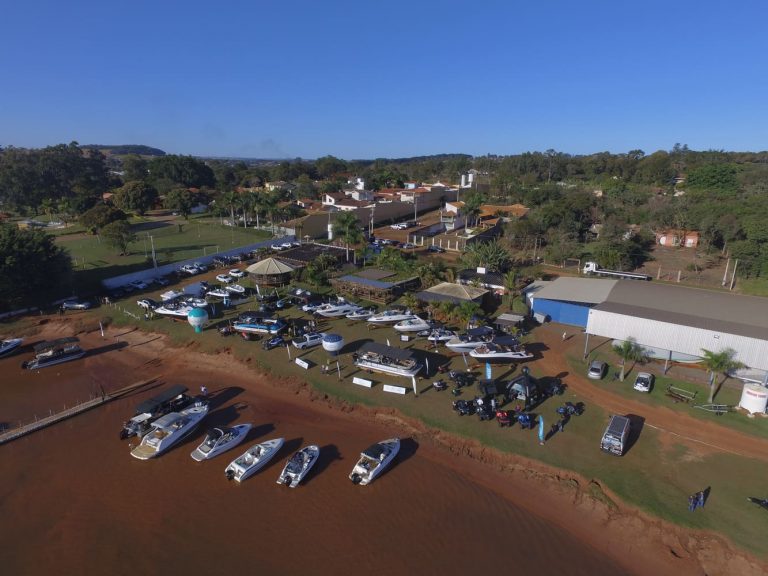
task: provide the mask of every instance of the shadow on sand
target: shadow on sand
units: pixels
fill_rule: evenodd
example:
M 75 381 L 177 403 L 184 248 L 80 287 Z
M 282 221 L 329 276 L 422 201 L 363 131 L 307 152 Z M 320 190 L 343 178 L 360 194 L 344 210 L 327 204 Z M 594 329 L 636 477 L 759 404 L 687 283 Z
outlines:
M 317 463 L 312 468 L 303 482 L 303 484 L 307 484 L 313 480 L 315 476 L 319 475 L 329 467 L 333 462 L 343 460 L 338 448 L 335 444 L 329 444 L 320 447 L 320 452 Z
M 86 358 L 113 351 L 122 349 L 128 346 L 128 343 L 124 341 L 120 341 L 100 347 L 87 350 L 85 356 Z
M 230 387 L 223 388 L 210 392 L 209 397 L 210 410 L 214 410 L 220 406 L 231 400 L 243 392 L 243 388 L 236 386 L 232 386 Z
M 627 454 L 633 447 L 637 441 L 638 441 L 645 423 L 645 418 L 641 416 L 633 414 L 627 414 L 626 416 L 629 420 L 631 425 L 626 447 L 624 453 Z

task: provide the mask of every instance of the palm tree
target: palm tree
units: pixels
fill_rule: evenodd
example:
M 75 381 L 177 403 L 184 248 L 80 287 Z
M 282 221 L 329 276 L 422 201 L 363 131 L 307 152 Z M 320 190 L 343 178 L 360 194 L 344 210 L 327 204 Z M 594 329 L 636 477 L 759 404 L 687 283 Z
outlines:
M 234 191 L 229 191 L 222 194 L 221 199 L 224 204 L 230 209 L 231 225 L 235 227 L 235 215 L 234 217 L 235 210 L 238 200 L 238 194 Z
M 333 230 L 334 236 L 344 240 L 346 247 L 346 260 L 349 261 L 349 248 L 350 244 L 355 244 L 361 241 L 363 237 L 361 230 L 360 223 L 357 217 L 353 212 L 344 211 L 338 214 L 333 223 Z
M 460 321 L 466 328 L 470 321 L 477 313 L 480 309 L 480 307 L 477 303 L 469 301 L 462 302 L 456 307 L 455 312 L 458 321 Z
M 509 303 L 510 310 L 512 310 L 514 301 L 516 295 L 516 291 L 518 278 L 518 272 L 516 269 L 512 269 L 504 275 L 504 285 L 506 289 L 508 289 L 510 298 Z
M 259 220 L 261 212 L 263 209 L 262 196 L 259 192 L 255 191 L 251 191 L 247 193 L 252 211 L 254 211 L 256 219 L 256 227 L 259 228 L 260 222 Z
M 645 357 L 645 349 L 638 344 L 634 338 L 630 337 L 619 345 L 613 346 L 613 350 L 621 359 L 621 365 L 620 380 L 624 382 L 625 374 L 625 366 L 627 361 L 637 362 Z
M 702 363 L 709 373 L 709 384 L 710 388 L 709 403 L 713 402 L 715 394 L 715 378 L 717 373 L 721 373 L 727 377 L 729 371 L 740 368 L 744 366 L 741 362 L 735 360 L 736 350 L 727 347 L 719 352 L 713 352 L 702 348 L 703 356 L 703 361 Z
M 480 208 L 485 201 L 482 195 L 476 192 L 465 195 L 464 200 L 464 209 L 467 219 L 467 226 L 470 226 L 473 222 L 476 226 L 477 219 L 481 212 Z

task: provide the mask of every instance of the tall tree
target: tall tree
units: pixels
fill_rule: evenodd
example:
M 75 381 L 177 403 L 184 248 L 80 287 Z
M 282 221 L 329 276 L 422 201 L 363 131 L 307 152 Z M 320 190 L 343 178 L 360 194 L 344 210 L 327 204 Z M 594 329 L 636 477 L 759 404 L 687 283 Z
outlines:
M 9 310 L 22 305 L 39 305 L 47 303 L 42 299 L 52 300 L 55 296 L 63 294 L 63 288 L 69 285 L 71 270 L 71 261 L 67 252 L 55 244 L 54 238 L 40 230 L 22 230 L 15 226 L 0 223 L 0 309 Z
M 120 250 L 120 255 L 126 255 L 129 244 L 136 240 L 136 235 L 132 232 L 131 227 L 126 220 L 119 220 L 110 223 L 103 227 L 101 231 L 101 235 L 108 244 Z
M 621 364 L 620 381 L 624 382 L 626 363 L 628 361 L 636 362 L 642 360 L 645 356 L 645 349 L 638 344 L 634 338 L 630 337 L 619 345 L 613 346 L 613 350 L 621 359 Z
M 717 374 L 722 374 L 726 376 L 729 371 L 743 367 L 744 365 L 735 359 L 736 351 L 730 348 L 726 348 L 718 352 L 713 352 L 702 348 L 703 358 L 702 363 L 709 373 L 709 385 L 710 389 L 709 398 L 709 403 L 713 402 L 715 394 L 715 379 Z
M 346 248 L 346 260 L 349 261 L 349 250 L 350 244 L 356 244 L 364 239 L 361 229 L 361 225 L 356 215 L 349 210 L 338 213 L 333 223 L 333 230 L 334 236 L 344 241 Z
M 153 206 L 158 196 L 157 190 L 151 185 L 141 180 L 137 180 L 128 182 L 116 190 L 113 197 L 114 204 L 119 208 L 125 211 L 132 211 L 142 215 Z
M 173 189 L 166 194 L 164 202 L 165 207 L 171 209 L 176 210 L 187 220 L 194 203 L 194 194 L 187 189 L 179 187 Z

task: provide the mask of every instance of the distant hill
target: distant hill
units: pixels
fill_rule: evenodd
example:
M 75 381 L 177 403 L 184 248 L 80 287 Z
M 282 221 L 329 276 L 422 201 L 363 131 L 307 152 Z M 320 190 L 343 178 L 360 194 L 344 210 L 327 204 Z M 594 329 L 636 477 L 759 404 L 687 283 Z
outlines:
M 80 148 L 87 149 L 97 149 L 105 153 L 112 155 L 122 155 L 133 154 L 145 156 L 164 156 L 167 154 L 162 150 L 143 145 L 84 145 Z

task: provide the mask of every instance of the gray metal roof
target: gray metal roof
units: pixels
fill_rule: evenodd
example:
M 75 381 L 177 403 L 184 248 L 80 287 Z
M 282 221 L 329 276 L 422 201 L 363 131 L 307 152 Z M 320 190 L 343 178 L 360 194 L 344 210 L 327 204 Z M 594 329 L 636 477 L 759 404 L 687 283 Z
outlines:
M 568 277 L 561 277 L 536 291 L 532 298 L 537 299 L 545 299 L 594 304 L 598 304 L 607 300 L 609 294 L 619 281 L 615 280 Z M 633 283 L 635 281 L 624 281 Z
M 354 283 L 380 289 L 388 289 L 394 287 L 395 283 L 372 279 L 354 275 L 346 275 L 338 279 L 347 282 Z
M 656 283 L 652 284 L 632 281 L 618 281 L 605 302 L 595 308 L 600 310 L 710 330 L 763 339 L 768 339 L 768 298 L 738 295 L 730 293 Z

